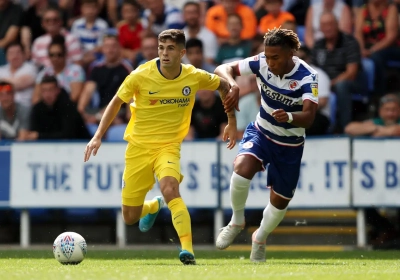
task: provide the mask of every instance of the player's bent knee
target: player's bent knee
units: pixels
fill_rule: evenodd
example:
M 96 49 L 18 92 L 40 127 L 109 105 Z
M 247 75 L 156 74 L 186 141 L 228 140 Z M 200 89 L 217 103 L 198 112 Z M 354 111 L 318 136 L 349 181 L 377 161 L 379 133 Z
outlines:
M 122 210 L 123 219 L 126 225 L 132 225 L 138 222 L 140 219 L 141 214 L 142 210 L 142 206 L 127 206 L 123 205 Z
M 179 183 L 176 178 L 167 176 L 169 177 L 165 177 L 160 180 L 160 189 L 166 202 L 168 203 L 175 198 L 176 198 L 180 197 L 179 188 Z
M 251 180 L 258 171 L 262 170 L 262 166 L 260 161 L 258 159 L 251 155 L 240 155 L 236 158 L 234 166 L 234 172 L 239 175 L 247 179 Z
M 281 210 L 285 209 L 288 205 L 290 201 L 290 199 L 289 198 L 285 198 L 276 193 L 272 190 L 271 189 L 270 198 L 270 203 L 276 208 L 280 210 Z

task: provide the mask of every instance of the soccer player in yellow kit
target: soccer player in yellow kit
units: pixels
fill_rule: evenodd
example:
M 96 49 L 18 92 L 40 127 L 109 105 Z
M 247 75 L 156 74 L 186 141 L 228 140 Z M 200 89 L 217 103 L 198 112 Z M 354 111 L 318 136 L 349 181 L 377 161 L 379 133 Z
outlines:
M 225 110 L 228 115 L 228 122 L 223 135 L 224 141 L 229 140 L 227 147 L 231 149 L 236 145 L 236 122 L 234 110 L 238 108 L 238 98 L 239 92 L 237 87 L 231 88 L 229 84 L 225 79 L 189 65 L 181 64 L 181 60 L 185 53 L 185 36 L 182 30 L 171 29 L 160 32 L 158 50 L 159 58 L 150 61 L 140 66 L 127 77 L 106 109 L 96 133 L 85 149 L 84 162 L 88 161 L 91 154 L 96 155 L 101 143 L 101 139 L 118 112 L 123 102 L 128 103 L 133 99 L 130 106 L 132 115 L 123 138 L 128 142 L 125 155 L 125 168 L 123 176 L 122 201 L 122 212 L 125 223 L 129 225 L 134 224 L 140 220 L 139 227 L 142 232 L 146 232 L 152 227 L 157 216 L 165 201 L 172 214 L 172 221 L 180 240 L 182 248 L 179 255 L 181 262 L 185 264 L 195 264 L 195 260 L 192 243 L 191 225 L 190 216 L 186 206 L 179 193 L 179 185 L 183 178 L 180 171 L 180 150 L 181 144 L 190 127 L 191 114 L 195 100 L 195 94 L 199 89 L 218 90 L 223 101 Z M 158 179 L 163 197 L 159 196 L 150 201 L 145 201 L 145 196 L 155 183 L 154 173 Z

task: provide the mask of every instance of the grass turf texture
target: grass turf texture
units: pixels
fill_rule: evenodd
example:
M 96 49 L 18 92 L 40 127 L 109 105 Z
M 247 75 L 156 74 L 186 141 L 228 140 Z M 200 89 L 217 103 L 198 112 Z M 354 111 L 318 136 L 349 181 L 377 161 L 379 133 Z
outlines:
M 221 251 L 196 251 L 197 266 L 183 266 L 178 259 L 178 251 L 142 251 L 130 250 L 108 251 L 88 250 L 88 255 L 81 264 L 74 266 L 61 265 L 54 259 L 50 247 L 48 251 L 38 250 L 0 250 L 0 263 L 1 279 L 69 279 L 74 280 L 83 279 L 87 280 L 138 279 L 142 280 L 163 279 L 183 280 L 230 279 L 308 279 L 325 280 L 332 279 L 336 280 L 353 279 L 400 279 L 400 251 L 356 251 L 334 252 L 267 252 L 267 262 L 263 264 L 254 264 L 249 261 L 249 252 Z

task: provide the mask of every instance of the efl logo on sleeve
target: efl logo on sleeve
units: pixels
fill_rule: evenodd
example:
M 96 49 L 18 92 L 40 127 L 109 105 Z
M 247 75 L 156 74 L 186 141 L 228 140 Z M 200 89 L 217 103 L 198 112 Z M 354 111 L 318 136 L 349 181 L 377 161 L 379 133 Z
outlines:
M 310 85 L 312 93 L 314 97 L 318 97 L 318 84 L 314 83 Z

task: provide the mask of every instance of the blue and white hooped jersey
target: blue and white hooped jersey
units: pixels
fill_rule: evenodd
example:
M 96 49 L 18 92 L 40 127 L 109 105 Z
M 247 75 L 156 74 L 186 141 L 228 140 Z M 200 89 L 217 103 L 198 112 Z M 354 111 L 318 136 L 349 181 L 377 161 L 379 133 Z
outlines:
M 261 93 L 261 102 L 260 111 L 256 118 L 256 125 L 260 131 L 264 134 L 271 140 L 279 144 L 290 146 L 296 146 L 300 145 L 304 142 L 305 134 L 305 128 L 297 127 L 289 123 L 278 123 L 271 115 L 274 110 L 281 109 L 293 113 L 302 111 L 303 107 L 303 102 L 307 99 L 318 104 L 318 76 L 317 72 L 302 60 L 294 56 L 293 59 L 295 65 L 292 71 L 281 78 L 270 72 L 263 52 L 258 55 L 239 61 L 239 69 L 240 75 L 247 75 L 256 74 L 258 87 Z

